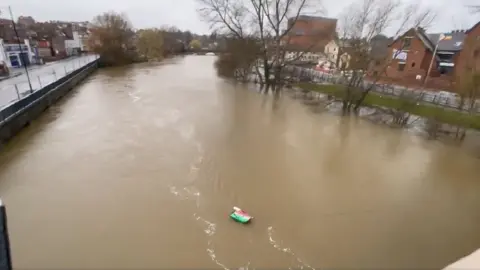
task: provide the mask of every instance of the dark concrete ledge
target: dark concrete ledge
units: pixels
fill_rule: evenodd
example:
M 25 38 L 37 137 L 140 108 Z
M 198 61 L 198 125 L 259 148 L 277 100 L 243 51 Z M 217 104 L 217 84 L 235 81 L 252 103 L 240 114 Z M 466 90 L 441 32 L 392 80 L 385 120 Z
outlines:
M 0 150 L 2 145 L 18 133 L 22 129 L 39 116 L 44 111 L 67 93 L 94 71 L 97 69 L 98 65 L 98 60 L 97 60 L 69 74 L 21 99 L 3 108 L 0 112 Z

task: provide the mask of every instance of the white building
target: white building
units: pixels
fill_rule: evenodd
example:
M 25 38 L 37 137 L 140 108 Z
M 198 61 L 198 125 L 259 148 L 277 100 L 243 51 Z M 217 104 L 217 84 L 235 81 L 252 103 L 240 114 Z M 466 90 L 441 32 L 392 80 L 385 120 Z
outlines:
M 4 43 L 2 38 L 0 40 L 0 62 L 5 63 L 8 68 L 13 68 L 11 67 L 17 68 L 34 63 L 35 59 L 35 55 L 34 50 L 30 45 L 29 40 L 25 39 L 24 44 L 12 44 Z
M 325 45 L 325 53 L 327 60 L 333 63 L 336 63 L 337 61 L 339 51 L 339 47 L 335 41 L 336 40 L 331 40 L 330 42 Z
M 67 56 L 75 55 L 79 53 L 83 48 L 82 40 L 78 32 L 77 31 L 73 31 L 73 39 L 69 39 L 65 40 L 65 48 Z

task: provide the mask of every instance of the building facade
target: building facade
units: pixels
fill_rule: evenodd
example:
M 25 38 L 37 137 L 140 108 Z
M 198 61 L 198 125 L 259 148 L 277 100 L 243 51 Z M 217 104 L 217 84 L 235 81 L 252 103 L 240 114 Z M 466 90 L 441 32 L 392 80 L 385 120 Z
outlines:
M 336 44 L 333 40 L 335 33 L 337 23 L 337 19 L 311 16 L 305 16 L 301 15 L 296 19 L 289 19 L 288 23 L 289 27 L 289 31 L 283 39 L 281 44 L 285 47 L 287 59 L 293 59 L 297 62 L 314 64 L 332 62 L 329 58 L 336 58 L 334 52 Z
M 65 42 L 65 47 L 66 55 L 68 56 L 77 55 L 81 52 L 83 47 L 82 43 L 82 39 L 80 37 L 79 33 L 75 31 L 73 31 L 72 35 L 72 39 L 66 39 Z
M 392 82 L 410 86 L 424 86 L 428 88 L 443 89 L 452 89 L 455 85 L 455 78 L 458 71 L 457 66 L 464 43 L 466 35 L 465 31 L 456 31 L 444 34 L 428 34 L 421 28 L 411 29 L 403 35 L 395 40 L 389 47 L 389 52 L 386 60 L 388 65 L 386 69 L 386 79 Z
M 459 53 L 457 61 L 457 69 L 456 78 L 459 87 L 463 87 L 468 82 L 468 78 L 471 74 L 480 73 L 480 22 L 465 32 L 466 35 L 463 48 L 461 52 Z
M 26 39 L 23 44 L 16 44 L 6 43 L 0 38 L 0 47 L 1 57 L 2 57 L 1 61 L 5 62 L 6 66 L 10 68 L 17 68 L 29 65 L 35 63 L 35 49 L 30 46 L 30 42 Z
M 296 20 L 290 19 L 288 23 L 290 30 L 288 34 L 286 35 L 285 40 L 288 45 L 296 47 L 305 51 L 307 50 L 313 52 L 325 52 L 325 47 L 334 37 L 337 25 L 337 19 L 322 17 L 300 15 Z

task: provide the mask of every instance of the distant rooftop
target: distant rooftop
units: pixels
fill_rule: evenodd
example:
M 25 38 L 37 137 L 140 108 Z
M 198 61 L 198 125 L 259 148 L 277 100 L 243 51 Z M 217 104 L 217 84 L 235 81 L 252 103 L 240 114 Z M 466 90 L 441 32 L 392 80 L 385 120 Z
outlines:
M 298 18 L 298 20 L 326 20 L 337 21 L 337 19 L 335 18 L 330 18 L 319 16 L 300 15 Z M 290 18 L 293 19 L 295 18 Z

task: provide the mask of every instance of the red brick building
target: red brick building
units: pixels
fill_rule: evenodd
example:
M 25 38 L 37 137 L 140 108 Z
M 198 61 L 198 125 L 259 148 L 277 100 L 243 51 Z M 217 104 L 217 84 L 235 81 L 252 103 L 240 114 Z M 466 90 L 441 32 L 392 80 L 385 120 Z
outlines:
M 480 21 L 470 29 L 466 31 L 466 35 L 463 48 L 458 57 L 457 64 L 457 70 L 456 79 L 460 86 L 462 85 L 465 73 L 469 73 L 473 72 L 476 73 L 480 73 Z
M 442 34 L 428 34 L 422 29 L 411 29 L 403 35 L 392 42 L 389 47 L 389 55 L 387 59 L 388 66 L 384 80 L 390 82 L 408 86 L 423 86 L 434 89 L 439 89 L 454 90 L 457 86 L 459 82 L 459 78 L 464 73 L 466 68 L 470 68 L 475 61 L 480 72 L 480 22 L 467 31 L 459 30 L 444 34 L 444 39 L 440 38 Z M 431 63 L 431 69 L 427 81 L 425 81 Z M 437 48 L 435 57 L 432 55 L 436 48 Z
M 337 19 L 322 17 L 300 15 L 296 21 L 293 19 L 289 19 L 288 24 L 290 30 L 287 36 L 284 40 L 290 47 L 305 51 L 306 50 L 314 52 L 324 52 L 325 45 L 333 39 L 334 37 L 337 25 Z
M 444 35 L 449 37 L 440 41 L 441 34 L 427 34 L 422 28 L 411 29 L 403 35 L 395 40 L 390 46 L 389 54 L 387 60 L 388 66 L 386 70 L 386 77 L 391 82 L 409 86 L 422 86 L 425 82 L 428 71 L 431 64 L 431 70 L 425 86 L 428 88 L 445 89 L 452 89 L 456 72 L 456 67 L 460 53 L 462 50 L 466 34 L 464 31 L 455 31 Z M 436 46 L 437 50 L 435 57 L 432 56 Z

